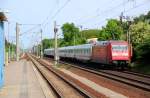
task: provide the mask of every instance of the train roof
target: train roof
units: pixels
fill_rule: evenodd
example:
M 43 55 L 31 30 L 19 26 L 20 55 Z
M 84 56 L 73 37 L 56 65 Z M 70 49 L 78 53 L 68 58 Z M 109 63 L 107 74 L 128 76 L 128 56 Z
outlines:
M 127 41 L 119 40 L 112 40 L 108 41 L 99 41 L 94 45 L 107 45 L 111 43 L 111 44 L 114 43 L 127 43 Z
M 94 45 L 92 44 L 81 44 L 83 45 L 70 46 L 58 48 L 61 50 L 62 49 L 71 49 L 84 48 L 90 48 Z
M 84 44 L 80 45 L 72 46 L 60 47 L 59 50 L 68 49 L 74 49 L 87 48 L 92 48 L 93 44 Z M 49 48 L 47 49 L 43 50 L 45 51 L 49 51 L 55 49 L 53 48 Z
M 47 51 L 55 49 L 53 48 L 47 48 L 49 49 L 44 49 L 44 51 Z

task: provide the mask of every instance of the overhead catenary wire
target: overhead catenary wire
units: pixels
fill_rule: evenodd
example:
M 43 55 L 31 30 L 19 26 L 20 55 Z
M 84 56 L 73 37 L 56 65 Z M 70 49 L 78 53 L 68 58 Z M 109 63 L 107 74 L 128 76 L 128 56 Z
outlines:
M 66 7 L 65 6 L 72 0 L 67 0 L 56 12 L 52 17 L 51 19 L 54 19 L 57 15 L 57 14 L 61 12 L 62 9 Z M 39 27 L 39 24 L 20 24 L 23 25 L 36 25 L 33 27 L 21 34 L 19 35 L 21 36 L 27 33 L 32 31 L 38 27 Z M 46 20 L 45 20 L 40 24 L 41 26 L 44 25 L 43 27 L 47 25 L 49 22 L 45 23 L 47 20 L 48 22 L 48 20 L 50 16 L 49 15 L 51 14 L 49 14 L 46 19 Z
M 63 8 L 65 8 L 65 6 L 72 0 L 67 0 L 56 12 L 51 18 L 52 19 L 54 19 L 57 15 L 58 14 L 60 13 Z M 22 25 L 35 25 L 35 27 L 33 27 L 21 34 L 19 35 L 21 36 L 31 31 L 32 31 L 38 27 L 40 26 L 37 24 L 19 24 Z M 48 22 L 44 24 L 44 22 L 45 22 L 48 21 L 49 17 L 48 15 L 45 21 L 43 21 L 43 23 L 40 25 L 45 25 L 45 26 L 50 22 Z
M 53 9 L 55 9 L 56 6 L 52 8 L 48 14 L 48 16 L 46 16 L 45 20 L 42 20 L 44 21 L 40 24 L 42 24 L 46 23 L 46 20 L 47 22 L 52 13 Z M 56 0 L 56 2 L 57 2 L 57 1 Z
M 71 0 L 67 0 L 56 12 L 51 18 L 51 20 L 55 18 L 66 6 Z M 48 19 L 50 18 L 47 18 L 47 22 L 42 24 L 44 27 L 49 24 L 49 23 Z
M 71 0 L 67 0 L 56 12 L 51 18 L 52 19 L 54 19 L 61 11 Z M 124 1 L 124 3 L 120 3 L 120 4 L 110 9 L 103 11 L 101 12 L 103 13 L 112 11 L 112 10 L 117 8 L 123 4 L 125 3 Z M 26 31 L 19 35 L 23 35 L 28 32 L 32 31 L 38 27 L 39 27 L 39 26 L 35 24 L 33 24 L 37 26 L 33 27 Z M 45 23 L 43 23 L 41 24 L 46 26 L 49 22 L 48 20 L 49 18 L 46 19 L 47 22 Z M 34 25 L 32 24 L 22 24 L 25 25 Z M 101 15 L 99 15 L 94 16 L 97 17 Z M 106 19 L 102 21 L 102 22 L 106 21 Z M 137 6 L 135 6 L 136 7 L 137 9 Z M 134 9 L 135 9 L 135 8 L 131 8 Z M 127 1 L 125 2 L 127 3 Z M 129 10 L 131 10 L 130 8 Z M 127 12 L 126 10 L 125 12 Z M 101 22 L 100 21 L 100 23 L 101 23 Z
M 145 1 L 147 2 L 142 3 L 131 8 L 124 11 L 124 13 L 132 11 L 132 10 L 142 6 L 146 4 L 149 4 L 150 2 L 150 1 Z M 101 24 L 107 20 L 105 19 L 103 19 L 103 20 L 93 25 Z M 113 15 L 113 17 L 118 16 L 118 12 L 117 14 Z
M 73 21 L 81 21 L 82 19 L 85 19 L 85 18 L 91 18 L 92 16 L 89 16 L 90 15 L 96 12 L 101 8 L 96 8 L 97 9 L 77 19 L 74 19 Z M 107 2 L 110 3 L 116 0 L 111 0 L 111 2 Z M 87 16 L 88 16 L 88 17 Z
M 80 18 L 76 21 L 81 21 L 78 23 L 83 23 L 81 24 L 88 23 L 86 22 L 90 20 L 88 19 L 93 19 L 97 17 L 101 16 L 101 14 L 104 14 L 110 12 L 115 9 L 116 9 L 121 6 L 126 4 L 130 1 L 129 0 L 125 0 L 127 1 L 122 2 L 119 4 L 115 6 L 110 8 L 103 11 L 100 12 L 102 13 L 99 13 L 96 15 L 89 17 L 88 15 L 89 18 L 86 20 L 82 22 L 81 19 L 83 18 Z M 84 18 L 85 18 L 85 17 L 84 16 Z
M 22 33 L 19 35 L 21 36 L 28 33 L 32 31 L 38 27 L 42 26 L 39 24 L 38 24 L 33 27 Z
M 54 19 L 57 15 L 58 14 L 60 13 L 63 8 L 65 8 L 65 6 L 72 0 L 67 0 L 56 12 L 51 18 L 52 19 Z M 41 26 L 42 25 L 45 25 L 43 27 L 47 25 L 48 23 L 49 25 L 49 20 L 48 22 L 49 16 L 47 16 L 46 20 L 42 22 Z M 115 8 L 117 8 L 117 7 L 122 5 L 123 4 L 125 3 L 122 3 L 112 8 L 105 11 L 103 11 L 103 13 L 108 11 L 108 12 Z M 23 35 L 23 34 L 33 30 L 37 27 L 39 26 L 34 26 L 36 27 L 31 28 L 22 34 L 19 35 Z M 35 24 L 22 24 L 25 25 L 37 25 Z M 100 15 L 97 15 L 93 17 L 98 17 Z M 43 23 L 47 21 L 48 21 L 47 23 Z M 127 1 L 126 2 L 127 4 Z

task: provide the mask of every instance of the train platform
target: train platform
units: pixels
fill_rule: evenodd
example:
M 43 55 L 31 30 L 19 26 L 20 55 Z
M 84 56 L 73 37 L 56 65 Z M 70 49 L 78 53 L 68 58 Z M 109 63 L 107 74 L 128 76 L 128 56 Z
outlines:
M 24 59 L 17 62 L 16 61 L 9 63 L 6 67 L 5 65 L 4 72 L 5 74 L 4 85 L 0 90 L 0 98 L 54 98 L 53 94 L 50 90 L 50 89 L 43 78 L 32 63 L 30 62 L 32 61 L 28 61 Z

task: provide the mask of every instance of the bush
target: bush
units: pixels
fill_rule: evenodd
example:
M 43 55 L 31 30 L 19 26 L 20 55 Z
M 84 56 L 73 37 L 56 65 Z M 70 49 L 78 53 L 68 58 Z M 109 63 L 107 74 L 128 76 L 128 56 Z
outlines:
M 149 62 L 150 54 L 150 37 L 146 39 L 145 38 L 144 42 L 136 46 L 138 47 L 135 48 L 137 55 L 137 59 L 146 63 L 147 62 Z

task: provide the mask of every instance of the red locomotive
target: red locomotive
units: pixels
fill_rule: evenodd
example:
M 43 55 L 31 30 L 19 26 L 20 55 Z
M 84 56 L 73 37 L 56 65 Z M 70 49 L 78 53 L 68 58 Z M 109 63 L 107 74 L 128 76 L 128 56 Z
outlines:
M 92 53 L 92 61 L 100 63 L 107 64 L 115 65 L 123 67 L 129 63 L 131 59 L 132 55 L 131 54 L 131 48 L 127 42 L 125 41 L 104 41 L 100 42 L 93 46 Z

